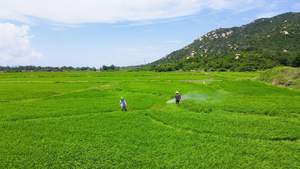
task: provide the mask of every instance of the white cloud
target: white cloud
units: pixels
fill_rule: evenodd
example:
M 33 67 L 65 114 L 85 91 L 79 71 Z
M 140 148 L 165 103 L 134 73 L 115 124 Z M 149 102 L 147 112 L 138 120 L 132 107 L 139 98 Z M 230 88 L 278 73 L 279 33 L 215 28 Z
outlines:
M 33 36 L 28 35 L 29 26 L 22 26 L 20 27 L 13 24 L 7 23 L 0 23 L 0 65 L 10 65 L 11 63 L 16 64 L 27 64 L 31 61 L 34 61 L 43 59 L 42 55 L 40 53 L 36 52 L 32 49 L 31 50 L 30 41 Z
M 216 10 L 234 10 L 231 12 L 242 12 L 250 10 L 254 8 L 262 8 L 268 5 L 268 4 L 267 0 L 211 0 L 206 2 L 207 9 L 208 8 Z
M 100 22 L 109 23 L 123 21 L 136 21 L 171 18 L 185 16 L 194 14 L 205 8 L 217 10 L 228 9 L 245 10 L 266 5 L 266 0 L 209 0 L 161 0 L 157 1 L 151 0 L 93 0 L 38 0 L 40 1 L 32 0 L 0 0 L 0 18 L 4 19 L 21 21 L 27 23 L 34 22 L 31 18 L 39 18 L 47 20 L 50 22 L 73 24 Z
M 0 18 L 28 22 L 31 16 L 40 18 L 55 22 L 76 24 L 78 23 L 101 22 L 133 21 L 149 19 L 159 19 L 182 16 L 191 14 L 195 12 L 199 9 L 198 2 L 195 0 L 162 0 L 158 1 L 146 0 L 97 0 L 99 1 L 91 0 L 75 0 L 71 1 L 67 0 L 44 0 L 40 1 L 28 0 L 6 0 L 5 2 L 2 0 L 0 3 Z

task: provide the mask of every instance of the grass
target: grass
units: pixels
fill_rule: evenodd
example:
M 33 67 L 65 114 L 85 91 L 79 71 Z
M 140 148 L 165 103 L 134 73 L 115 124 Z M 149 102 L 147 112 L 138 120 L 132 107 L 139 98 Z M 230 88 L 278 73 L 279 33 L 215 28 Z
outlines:
M 263 81 L 270 83 L 274 85 L 287 86 L 290 88 L 300 89 L 300 68 L 282 67 L 277 67 L 272 69 L 271 69 L 261 73 L 258 78 L 258 80 Z
M 300 92 L 251 80 L 259 74 L 255 73 L 231 73 L 175 72 L 170 73 L 134 72 L 111 72 L 107 73 L 91 72 L 73 72 L 53 73 L 0 73 L 0 168 L 298 168 L 300 155 L 300 123 L 299 119 L 300 101 Z M 178 105 L 167 102 L 173 99 L 177 89 L 189 105 L 182 102 Z M 119 100 L 122 95 L 125 99 L 129 107 L 135 111 L 122 112 L 118 106 Z

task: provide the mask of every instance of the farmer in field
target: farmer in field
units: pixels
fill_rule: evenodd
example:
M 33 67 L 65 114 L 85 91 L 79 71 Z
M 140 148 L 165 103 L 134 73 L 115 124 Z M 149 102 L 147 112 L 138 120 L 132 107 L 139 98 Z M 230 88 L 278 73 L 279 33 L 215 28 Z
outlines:
M 123 98 L 122 96 L 121 99 L 119 103 L 122 110 L 123 112 L 123 110 L 127 111 L 126 106 L 127 106 L 126 102 Z
M 181 96 L 180 96 L 178 91 L 174 92 L 177 94 L 175 94 L 176 104 L 179 104 L 179 102 L 181 98 Z

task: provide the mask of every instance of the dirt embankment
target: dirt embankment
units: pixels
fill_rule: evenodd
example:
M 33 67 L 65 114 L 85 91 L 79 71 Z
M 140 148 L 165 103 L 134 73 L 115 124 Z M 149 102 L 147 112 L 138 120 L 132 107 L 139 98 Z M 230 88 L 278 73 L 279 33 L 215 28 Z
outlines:
M 284 86 L 295 89 L 300 89 L 300 68 L 282 67 L 275 67 L 277 68 L 270 69 L 266 71 L 261 73 L 257 79 L 261 81 L 263 81 L 276 85 Z

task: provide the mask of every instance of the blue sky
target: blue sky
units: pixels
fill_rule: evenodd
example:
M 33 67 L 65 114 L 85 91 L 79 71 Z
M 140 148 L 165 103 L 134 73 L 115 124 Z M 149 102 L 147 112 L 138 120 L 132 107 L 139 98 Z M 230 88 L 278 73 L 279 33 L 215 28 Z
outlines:
M 244 25 L 263 17 L 272 17 L 287 12 L 300 12 L 300 0 L 294 0 L 182 0 L 71 0 L 0 0 L 0 66 L 32 65 L 39 66 L 67 66 L 80 67 L 85 66 L 98 68 L 104 65 L 129 66 L 147 63 L 155 61 L 174 51 L 182 48 L 204 34 L 220 27 L 227 28 Z

